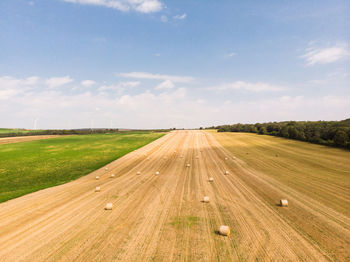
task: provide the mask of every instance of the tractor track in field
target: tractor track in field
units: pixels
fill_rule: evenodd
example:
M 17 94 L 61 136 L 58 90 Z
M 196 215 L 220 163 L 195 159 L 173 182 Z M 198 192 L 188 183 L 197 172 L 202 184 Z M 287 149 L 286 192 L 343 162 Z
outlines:
M 202 131 L 174 131 L 140 149 L 134 151 L 98 170 L 88 175 L 66 184 L 46 189 L 0 204 L 0 261 L 268 261 L 350 261 L 350 218 L 313 199 L 284 185 L 247 165 L 243 160 L 236 158 L 218 143 L 210 133 Z M 223 224 L 230 226 L 232 234 L 228 237 L 219 236 L 215 231 Z M 282 208 L 275 204 L 282 198 L 288 198 L 290 207 Z M 107 211 L 103 208 L 107 202 L 113 203 L 113 210 Z M 210 197 L 210 202 L 205 204 L 201 201 L 205 195 Z M 94 192 L 96 186 L 101 186 L 101 192 Z M 213 177 L 215 182 L 209 183 L 208 178 Z M 225 170 L 230 171 L 229 175 L 224 175 Z M 115 178 L 110 178 L 111 173 L 115 173 Z M 136 175 L 137 171 L 141 171 L 141 175 Z M 157 177 L 156 171 L 161 172 Z M 94 179 L 98 175 L 100 180 Z

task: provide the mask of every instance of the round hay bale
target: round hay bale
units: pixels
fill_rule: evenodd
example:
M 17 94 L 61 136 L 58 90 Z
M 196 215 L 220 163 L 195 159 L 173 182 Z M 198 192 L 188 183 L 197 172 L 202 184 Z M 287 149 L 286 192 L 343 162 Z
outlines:
M 105 167 L 106 172 L 108 169 L 108 167 Z
M 199 156 L 196 156 L 196 159 L 199 159 Z
M 228 157 L 225 157 L 225 160 L 228 160 Z
M 101 190 L 100 186 L 98 186 L 95 188 L 95 192 L 100 192 Z
M 175 151 L 174 149 L 174 153 L 177 153 L 176 149 Z
M 209 196 L 204 196 L 203 201 L 205 203 L 209 203 L 210 199 L 209 200 Z
M 214 181 L 213 177 L 210 177 L 209 180 L 209 182 L 213 182 Z
M 105 210 L 112 210 L 113 206 L 113 204 L 111 203 L 107 203 L 105 207 Z
M 148 158 L 147 156 L 147 160 L 150 160 L 149 156 Z
M 101 177 L 97 176 L 95 178 L 96 180 L 100 180 L 98 179 Z
M 226 170 L 224 174 L 227 175 L 229 174 L 229 171 Z
M 285 207 L 289 206 L 288 205 L 288 200 L 284 199 L 281 199 L 280 202 L 280 206 Z
M 135 174 L 140 175 L 142 173 L 139 171 Z
M 219 228 L 219 234 L 225 236 L 229 236 L 230 234 L 230 230 L 229 226 L 223 225 L 222 224 Z
M 186 167 L 190 167 L 190 164 L 188 163 L 187 162 Z
M 115 174 L 111 174 L 110 176 L 111 178 L 115 178 Z
M 161 172 L 157 171 L 156 170 L 155 175 L 159 175 L 160 173 Z

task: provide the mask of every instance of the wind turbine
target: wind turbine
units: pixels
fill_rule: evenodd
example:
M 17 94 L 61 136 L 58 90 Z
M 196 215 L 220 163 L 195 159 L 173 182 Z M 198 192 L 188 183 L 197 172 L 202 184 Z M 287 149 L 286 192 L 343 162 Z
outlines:
M 33 125 L 33 129 L 36 130 L 37 128 L 37 123 L 39 119 L 40 118 L 35 118 L 34 121 Z

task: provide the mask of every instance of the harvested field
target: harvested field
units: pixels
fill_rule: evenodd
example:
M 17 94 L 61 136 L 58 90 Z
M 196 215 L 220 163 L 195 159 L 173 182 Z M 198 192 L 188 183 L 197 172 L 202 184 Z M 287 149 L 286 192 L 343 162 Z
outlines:
M 72 182 L 40 191 L 0 204 L 0 261 L 267 261 L 350 261 L 350 217 L 345 210 L 350 200 L 348 181 L 350 172 L 346 163 L 332 163 L 333 155 L 327 157 L 327 166 L 334 164 L 334 169 L 325 180 L 319 180 L 315 174 L 323 161 L 321 155 L 313 173 L 310 155 L 303 156 L 303 149 L 288 150 L 285 145 L 280 147 L 278 161 L 284 158 L 304 159 L 309 168 L 310 176 L 302 179 L 303 183 L 319 183 L 311 188 L 334 194 L 337 185 L 338 198 L 326 200 L 317 198 L 319 192 L 307 193 L 292 183 L 285 182 L 287 178 L 280 179 L 277 173 L 284 177 L 284 170 L 275 161 L 246 146 L 228 147 L 232 142 L 236 145 L 251 143 L 240 137 L 221 139 L 220 135 L 202 131 L 175 131 L 107 165 L 108 169 L 102 168 Z M 222 224 L 230 228 L 230 236 L 219 235 L 219 229 Z M 255 158 L 271 167 L 258 168 L 250 158 Z M 279 199 L 288 199 L 288 207 L 279 207 Z M 338 171 L 346 180 L 343 184 L 338 182 Z M 210 196 L 210 203 L 202 203 L 203 196 Z M 111 203 L 114 209 L 105 211 L 106 203 Z M 318 146 L 307 144 L 308 150 L 313 147 L 318 151 Z M 95 193 L 96 186 L 101 186 L 101 192 Z M 276 168 L 275 174 L 267 173 L 270 169 Z M 342 152 L 349 160 L 350 152 Z M 111 171 L 117 176 L 110 180 Z M 284 169 L 289 170 L 291 166 L 286 164 Z M 342 204 L 332 203 L 341 199 Z M 211 176 L 214 182 L 208 182 Z M 140 170 L 141 176 L 135 175 Z M 191 168 L 185 167 L 188 162 Z M 159 175 L 154 175 L 157 170 Z
M 22 142 L 38 140 L 51 138 L 60 137 L 59 135 L 39 135 L 37 136 L 30 136 L 14 137 L 10 137 L 0 138 L 0 145 L 3 144 L 15 143 Z

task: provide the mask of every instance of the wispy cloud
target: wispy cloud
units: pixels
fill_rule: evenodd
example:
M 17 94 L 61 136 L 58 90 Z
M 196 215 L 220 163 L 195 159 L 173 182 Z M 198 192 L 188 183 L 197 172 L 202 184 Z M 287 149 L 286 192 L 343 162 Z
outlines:
M 306 53 L 300 57 L 306 60 L 305 61 L 308 66 L 312 66 L 318 64 L 327 64 L 335 62 L 342 59 L 343 58 L 350 55 L 350 51 L 348 50 L 346 45 L 336 45 L 336 46 L 324 48 L 320 48 L 312 46 L 306 49 Z
M 140 82 L 138 81 L 131 81 L 127 82 L 121 82 L 116 84 L 108 85 L 104 85 L 98 88 L 99 91 L 116 91 L 120 92 L 125 90 L 127 88 L 131 88 L 136 87 L 140 85 Z
M 193 77 L 187 76 L 179 76 L 169 75 L 159 74 L 155 74 L 144 72 L 132 72 L 128 73 L 120 73 L 119 75 L 123 77 L 130 78 L 144 79 L 163 80 L 169 80 L 173 82 L 186 83 L 187 83 L 191 82 L 195 80 Z
M 124 12 L 130 11 L 131 10 L 142 13 L 147 13 L 158 12 L 163 9 L 163 4 L 161 1 L 157 0 L 63 0 L 61 1 L 72 3 L 86 5 L 104 6 L 105 7 L 115 9 Z
M 338 68 L 338 69 L 322 75 L 323 76 L 317 79 L 314 79 L 307 81 L 306 85 L 322 86 L 320 85 L 336 87 L 342 87 L 346 89 L 350 84 L 349 72 L 345 69 L 341 68 Z
M 228 57 L 232 57 L 236 55 L 236 53 L 234 52 L 230 52 L 232 53 L 228 53 L 227 56 Z
M 90 87 L 96 84 L 96 82 L 92 80 L 85 80 L 81 82 L 81 85 L 85 87 Z
M 108 42 L 107 38 L 103 37 L 94 37 L 93 39 L 92 37 L 92 42 L 102 44 L 104 44 Z
M 14 88 L 26 86 L 31 86 L 37 84 L 39 80 L 39 77 L 35 76 L 28 77 L 23 79 L 20 79 L 9 76 L 2 76 L 4 77 L 0 77 L 0 88 Z
M 174 19 L 181 20 L 185 19 L 187 16 L 187 14 L 185 13 L 181 15 L 177 15 L 173 16 Z
M 53 77 L 46 80 L 46 85 L 47 83 L 48 87 L 53 88 L 59 87 L 65 85 L 74 81 L 71 77 L 67 76 L 63 76 L 65 77 Z
M 243 81 L 234 81 L 236 82 L 228 83 L 224 83 L 220 85 L 207 88 L 210 90 L 219 90 L 217 91 L 226 90 L 244 90 L 254 92 L 278 91 L 281 91 L 286 89 L 285 87 L 274 85 L 267 83 L 258 82 L 256 83 L 251 83 Z
M 175 84 L 171 81 L 169 80 L 165 80 L 155 87 L 155 89 L 159 89 L 157 90 L 164 89 L 171 89 L 175 87 Z

